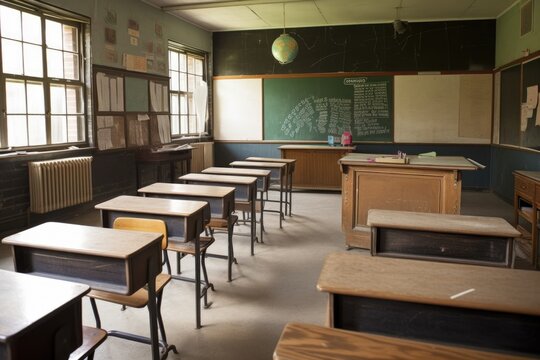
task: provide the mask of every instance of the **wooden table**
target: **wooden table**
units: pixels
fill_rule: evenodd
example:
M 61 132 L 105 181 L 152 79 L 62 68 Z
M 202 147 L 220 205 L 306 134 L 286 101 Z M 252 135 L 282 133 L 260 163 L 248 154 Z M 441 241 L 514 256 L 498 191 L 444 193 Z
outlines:
M 176 164 L 180 162 L 181 166 L 180 176 L 181 175 L 189 172 L 191 167 L 192 148 L 178 148 L 178 146 L 165 146 L 159 149 L 146 149 L 138 150 L 135 155 L 136 159 L 137 188 L 138 188 L 144 185 L 142 179 L 142 168 L 145 166 L 155 166 L 157 173 L 157 182 L 167 180 L 174 183 L 179 175 L 176 170 Z M 168 167 L 169 177 L 164 179 L 162 172 L 162 166 Z
M 328 325 L 338 328 L 425 341 L 431 341 L 468 346 L 487 348 L 497 351 L 507 351 L 539 356 L 540 352 L 540 273 L 534 271 L 412 260 L 387 258 L 345 253 L 333 253 L 326 259 L 317 284 L 319 290 L 329 293 Z
M 530 239 L 531 247 L 531 263 L 538 269 L 540 265 L 538 261 L 540 251 L 538 246 L 540 234 L 540 219 L 539 215 L 540 207 L 540 172 L 526 171 L 514 171 L 514 213 L 516 226 L 525 239 Z
M 106 291 L 124 295 L 130 295 L 147 285 L 149 301 L 148 305 L 150 328 L 150 342 L 152 346 L 152 358 L 156 360 L 160 358 L 157 325 L 155 278 L 161 271 L 161 234 L 107 229 L 87 226 L 51 222 L 39 225 L 3 239 L 4 244 L 12 245 L 15 270 L 19 272 L 77 282 L 82 282 L 93 289 Z
M 339 167 L 337 163 L 340 158 L 354 151 L 355 147 L 351 146 L 305 145 L 284 145 L 279 147 L 282 159 L 297 159 L 296 170 L 293 176 L 294 187 L 301 189 L 334 190 L 341 190 L 341 175 Z
M 286 206 L 285 213 L 292 217 L 292 198 L 293 176 L 297 159 L 274 158 L 258 157 L 248 157 L 244 160 L 248 161 L 261 162 L 269 162 L 286 163 L 287 184 L 288 184 L 286 191 L 285 202 Z M 288 212 L 286 211 L 288 206 Z
M 279 222 L 281 229 L 282 227 L 282 220 L 284 219 L 283 204 L 283 195 L 284 189 L 288 189 L 288 180 L 286 170 L 287 166 L 285 163 L 265 162 L 245 161 L 234 161 L 229 164 L 231 167 L 242 168 L 249 168 L 256 169 L 269 170 L 273 172 L 277 172 L 277 174 L 279 181 L 279 191 L 280 195 L 279 204 L 279 211 L 267 210 L 269 212 L 278 212 L 280 217 Z M 267 198 L 266 202 L 274 202 L 274 200 L 268 200 Z
M 41 359 L 68 359 L 71 353 L 83 344 L 82 322 L 82 313 L 81 298 L 91 290 L 87 285 L 0 270 L 0 335 L 0 358 L 8 360 Z
M 260 195 L 260 209 L 261 214 L 260 219 L 260 239 L 263 243 L 264 221 L 264 213 L 265 209 L 264 204 L 264 193 L 268 192 L 270 181 L 270 177 L 271 171 L 269 170 L 250 169 L 244 168 L 216 167 L 210 167 L 203 170 L 202 173 L 207 174 L 227 175 L 238 176 L 248 176 L 257 178 L 257 190 Z
M 342 229 L 345 233 L 347 247 L 371 248 L 371 230 L 367 225 L 367 214 L 369 209 L 381 209 L 450 214 L 459 214 L 461 199 L 461 171 L 468 170 L 476 170 L 477 166 L 462 157 L 448 157 L 420 158 L 416 156 L 410 156 L 410 164 L 399 164 L 377 163 L 373 161 L 379 154 L 350 154 L 339 160 L 342 171 Z
M 367 225 L 372 227 L 372 239 L 371 254 L 373 255 L 463 263 L 482 265 L 511 267 L 513 263 L 513 240 L 521 234 L 505 220 L 501 218 L 412 212 L 372 209 L 368 211 Z
M 128 217 L 151 218 L 163 220 L 167 225 L 168 237 L 169 241 L 179 241 L 184 242 L 193 241 L 195 245 L 195 286 L 196 324 L 197 328 L 201 328 L 201 308 L 200 304 L 201 294 L 200 263 L 200 235 L 204 230 L 205 225 L 210 219 L 210 211 L 208 203 L 200 201 L 177 200 L 171 199 L 130 196 L 123 195 L 96 205 L 95 208 L 101 211 L 102 227 L 112 228 L 115 219 L 119 217 Z
M 224 257 L 222 255 L 206 254 L 208 256 L 228 259 L 228 281 L 232 281 L 232 264 L 235 260 L 234 255 L 233 240 L 233 214 L 235 207 L 234 187 L 224 187 L 188 184 L 156 183 L 140 189 L 137 191 L 144 196 L 151 197 L 160 197 L 184 200 L 205 201 L 209 203 L 212 218 L 223 220 L 227 222 L 228 236 L 228 255 Z
M 342 330 L 314 325 L 295 323 L 290 323 L 285 326 L 277 345 L 273 356 L 273 360 L 310 360 L 314 359 L 321 360 L 402 359 L 452 359 L 456 360 L 467 359 L 485 360 L 526 359 L 523 357 L 471 349 L 463 347 L 447 346 L 439 344 L 401 339 L 392 337 Z
M 190 184 L 197 184 L 217 186 L 231 186 L 235 187 L 235 204 L 239 201 L 244 201 L 248 202 L 251 208 L 250 234 L 251 240 L 251 255 L 254 255 L 254 244 L 256 240 L 256 219 L 255 215 L 256 191 L 257 178 L 253 177 L 209 174 L 195 173 L 190 173 L 179 178 L 180 180 Z

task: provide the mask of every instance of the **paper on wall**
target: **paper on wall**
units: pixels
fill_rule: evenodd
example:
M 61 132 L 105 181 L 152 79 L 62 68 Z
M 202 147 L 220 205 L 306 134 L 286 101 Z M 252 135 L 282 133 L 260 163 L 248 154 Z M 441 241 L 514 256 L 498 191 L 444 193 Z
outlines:
M 525 132 L 527 127 L 528 113 L 528 107 L 526 103 L 522 104 L 521 105 L 521 121 L 520 130 L 521 132 Z
M 533 85 L 535 86 L 531 86 L 527 87 L 527 101 L 526 103 L 528 108 L 532 110 L 536 108 L 537 107 L 539 95 L 538 90 L 538 85 Z
M 112 133 L 110 128 L 107 128 L 103 129 L 99 129 L 97 133 L 98 142 L 98 146 L 100 150 L 105 150 L 113 148 L 112 140 L 111 137 Z
M 162 144 L 166 144 L 171 142 L 170 120 L 168 115 L 157 115 L 159 137 Z
M 148 115 L 149 114 L 138 114 L 137 116 L 137 120 L 140 121 L 146 121 L 150 119 Z

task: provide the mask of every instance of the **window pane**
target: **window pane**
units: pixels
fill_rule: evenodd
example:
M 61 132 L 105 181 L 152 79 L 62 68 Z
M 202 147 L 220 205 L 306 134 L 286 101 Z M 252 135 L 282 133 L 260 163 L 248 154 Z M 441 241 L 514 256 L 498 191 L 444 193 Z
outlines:
M 60 23 L 49 20 L 46 20 L 46 43 L 47 47 L 62 50 L 62 26 Z
M 38 45 L 26 44 L 26 42 L 23 46 L 24 58 L 24 74 L 29 76 L 42 77 L 43 75 L 42 52 L 42 47 Z
M 180 114 L 186 114 L 188 113 L 187 104 L 187 95 L 183 94 L 182 94 L 180 96 Z
M 11 80 L 6 80 L 6 99 L 7 103 L 6 105 L 8 114 L 17 114 L 26 113 L 26 101 L 25 86 L 23 81 Z
M 195 59 L 195 74 L 198 75 L 203 75 L 203 61 L 200 59 Z
M 4 6 L 0 6 L 0 25 L 1 36 L 5 38 L 9 38 L 18 40 L 22 40 L 21 27 L 21 12 L 17 10 Z
M 26 115 L 7 115 L 8 139 L 8 146 L 24 146 L 28 145 L 27 140 L 27 132 Z
M 177 71 L 179 70 L 178 53 L 177 53 L 173 51 L 169 51 L 169 67 L 171 70 L 175 70 Z
M 23 71 L 22 50 L 22 44 L 19 42 L 10 40 L 2 39 L 2 54 L 9 54 L 9 56 L 3 56 L 2 59 L 3 69 L 4 73 L 17 74 L 22 75 Z
M 180 71 L 186 72 L 187 71 L 186 64 L 186 54 L 184 54 L 180 53 L 179 56 L 180 64 L 179 62 L 179 67 Z
M 79 71 L 78 56 L 79 55 L 66 52 L 64 52 L 64 78 L 68 79 L 77 80 L 79 79 Z
M 187 85 L 187 74 L 185 73 L 180 73 L 180 91 L 186 91 L 188 90 Z
M 187 69 L 188 73 L 194 73 L 194 58 L 190 56 L 188 56 L 187 59 L 188 63 L 188 67 Z
M 23 41 L 37 44 L 42 44 L 41 29 L 41 20 L 39 16 L 38 16 L 22 12 L 23 30 Z
M 171 114 L 179 114 L 179 98 L 178 94 L 171 94 Z
M 196 116 L 189 116 L 189 132 L 192 133 L 198 133 L 196 118 Z
M 44 91 L 42 83 L 35 83 L 27 82 L 27 106 L 29 114 L 45 114 L 44 99 Z
M 61 51 L 47 49 L 47 65 L 48 77 L 53 78 L 64 78 L 63 65 L 63 56 Z
M 28 118 L 28 137 L 29 145 L 42 145 L 46 144 L 46 134 L 45 115 L 29 115 Z
M 193 92 L 195 87 L 195 76 L 193 75 L 188 75 L 188 91 Z
M 84 129 L 83 122 L 85 117 L 81 116 L 67 116 L 67 128 L 68 142 L 76 142 L 84 140 L 84 134 L 82 130 Z
M 179 82 L 178 77 L 179 73 L 174 71 L 170 71 L 170 85 L 171 91 L 178 91 L 179 89 L 178 84 Z
M 74 52 L 78 52 L 78 29 L 74 27 L 67 25 L 63 25 L 63 50 L 68 51 Z
M 178 135 L 180 134 L 179 121 L 179 116 L 177 115 L 171 115 L 171 131 L 172 135 Z
M 180 132 L 182 134 L 188 134 L 188 117 L 186 116 L 180 116 L 180 123 L 181 127 Z
M 62 143 L 67 142 L 67 135 L 66 116 L 51 116 L 51 143 Z
M 50 90 L 51 114 L 66 114 L 66 94 L 64 85 L 51 85 Z
M 82 114 L 83 110 L 82 109 L 82 88 L 79 86 L 66 86 L 67 102 L 67 114 Z

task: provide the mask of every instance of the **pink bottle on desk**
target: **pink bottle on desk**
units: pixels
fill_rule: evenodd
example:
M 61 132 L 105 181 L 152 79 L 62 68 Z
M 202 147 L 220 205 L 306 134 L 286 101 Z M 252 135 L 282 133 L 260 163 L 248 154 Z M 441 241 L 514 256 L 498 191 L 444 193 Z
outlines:
M 352 134 L 348 131 L 344 131 L 342 135 L 341 142 L 342 146 L 351 146 L 352 144 Z

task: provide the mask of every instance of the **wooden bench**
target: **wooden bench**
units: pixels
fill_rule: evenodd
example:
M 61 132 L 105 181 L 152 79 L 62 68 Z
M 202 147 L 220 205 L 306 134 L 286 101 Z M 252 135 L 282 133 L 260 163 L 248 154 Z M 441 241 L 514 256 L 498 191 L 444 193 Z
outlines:
M 473 359 L 480 360 L 525 359 L 524 357 L 467 348 L 450 346 L 426 342 L 415 341 L 385 336 L 336 329 L 314 325 L 295 323 L 290 323 L 285 326 L 274 352 L 273 360 L 316 360 L 387 359 Z
M 368 212 L 367 225 L 372 227 L 372 242 L 371 251 L 372 255 L 430 260 L 496 266 L 511 267 L 513 262 L 513 241 L 515 237 L 519 237 L 520 233 L 505 220 L 500 218 L 443 214 L 400 211 L 372 209 Z

